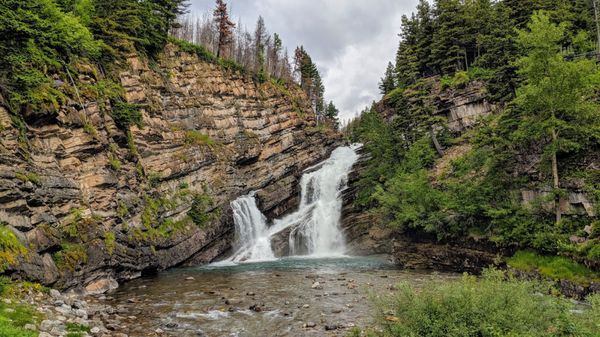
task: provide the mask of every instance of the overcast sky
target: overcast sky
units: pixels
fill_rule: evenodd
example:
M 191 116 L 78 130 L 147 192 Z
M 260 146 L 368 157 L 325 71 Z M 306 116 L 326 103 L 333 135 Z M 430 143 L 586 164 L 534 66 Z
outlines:
M 248 30 L 253 31 L 258 16 L 263 15 L 269 33 L 279 33 L 291 56 L 296 45 L 303 45 L 318 66 L 324 80 L 326 101 L 333 100 L 340 110 L 341 119 L 351 118 L 371 102 L 380 98 L 378 83 L 384 72 L 388 62 L 393 60 L 398 43 L 401 16 L 413 12 L 418 0 L 227 0 L 235 23 L 239 17 Z M 192 14 L 199 14 L 210 11 L 215 7 L 215 0 L 190 0 Z

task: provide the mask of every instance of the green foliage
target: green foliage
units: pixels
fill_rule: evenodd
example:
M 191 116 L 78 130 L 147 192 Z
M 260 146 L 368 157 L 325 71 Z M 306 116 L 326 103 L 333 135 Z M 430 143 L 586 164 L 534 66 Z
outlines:
M 109 158 L 108 157 L 110 167 L 115 171 L 119 171 L 121 168 L 122 164 L 120 160 L 116 157 L 111 155 Z
M 0 10 L 3 14 L 0 20 L 0 84 L 7 95 L 9 105 L 14 112 L 20 112 L 25 106 L 46 111 L 55 111 L 61 103 L 65 102 L 65 95 L 54 87 L 49 75 L 53 73 L 62 72 L 65 64 L 79 57 L 89 57 L 93 58 L 99 56 L 101 43 L 95 40 L 89 30 L 79 22 L 78 18 L 71 14 L 62 12 L 56 5 L 53 0 L 33 0 L 29 1 L 7 0 L 0 3 Z
M 85 335 L 86 333 L 90 332 L 91 328 L 86 325 L 81 324 L 72 322 L 67 322 L 65 325 L 67 333 L 67 337 L 81 337 Z
M 600 281 L 600 273 L 595 272 L 584 266 L 566 257 L 554 256 L 542 256 L 530 251 L 520 251 L 506 261 L 512 268 L 528 271 L 534 271 L 539 273 L 544 276 L 557 280 L 565 279 L 582 284 L 589 284 L 590 281 Z
M 598 297 L 590 297 L 592 308 L 581 313 L 574 311 L 574 305 L 565 299 L 539 294 L 548 292 L 547 286 L 533 281 L 519 281 L 499 271 L 487 270 L 481 279 L 466 275 L 459 281 L 449 282 L 431 281 L 418 289 L 406 283 L 400 285 L 399 291 L 393 298 L 380 300 L 377 304 L 380 309 L 378 316 L 381 332 L 373 332 L 371 336 L 430 336 L 434 337 L 443 336 L 453 337 L 488 336 L 596 336 L 599 327 L 597 318 L 600 313 L 600 303 Z M 393 315 L 389 314 L 388 310 L 392 311 Z
M 109 255 L 112 255 L 114 251 L 116 238 L 115 239 L 115 234 L 112 232 L 105 232 L 104 237 L 104 242 L 107 249 Z
M 215 145 L 215 141 L 207 135 L 195 130 L 187 130 L 185 134 L 185 143 L 188 145 L 202 145 L 213 146 Z
M 217 57 L 204 46 L 195 44 L 187 41 L 170 37 L 168 41 L 179 47 L 183 51 L 198 56 L 202 60 L 215 64 L 219 65 L 223 69 L 242 73 L 246 73 L 246 69 L 241 65 L 230 59 L 220 58 Z M 261 83 L 265 81 L 263 80 Z
M 131 125 L 136 125 L 141 128 L 142 124 L 142 116 L 139 105 L 125 102 L 121 101 L 116 101 L 112 103 L 111 117 L 112 116 L 117 126 L 123 130 L 128 130 Z
M 493 77 L 493 73 L 491 71 L 481 68 L 474 67 L 469 69 L 468 71 L 460 71 L 456 72 L 453 76 L 443 76 L 440 80 L 441 90 L 454 89 L 461 89 L 465 87 L 469 82 L 480 79 L 481 80 L 485 80 L 489 79 Z
M 24 329 L 25 324 L 37 324 L 41 319 L 41 315 L 32 307 L 27 305 L 0 303 L 0 336 L 15 337 L 34 337 L 38 335 L 38 333 L 33 331 Z
M 36 173 L 30 172 L 15 172 L 15 177 L 20 180 L 24 182 L 30 182 L 37 185 L 40 185 L 41 181 L 40 177 Z
M 51 256 L 59 268 L 65 267 L 69 270 L 74 271 L 80 266 L 88 262 L 88 256 L 86 247 L 82 244 L 63 243 L 61 246 L 61 250 Z
M 13 232 L 7 227 L 4 224 L 0 223 L 0 273 L 10 266 L 17 262 L 17 257 L 26 255 L 27 251 L 26 247 L 21 243 Z
M 213 201 L 207 193 L 197 193 L 194 194 L 191 208 L 187 215 L 190 217 L 195 225 L 201 228 L 205 227 L 208 222 L 213 219 L 213 214 L 208 212 L 209 208 L 213 206 Z

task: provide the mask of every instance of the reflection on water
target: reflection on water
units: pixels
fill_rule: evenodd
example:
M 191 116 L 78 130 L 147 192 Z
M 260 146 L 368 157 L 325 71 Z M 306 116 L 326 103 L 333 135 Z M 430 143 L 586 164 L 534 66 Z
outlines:
M 235 336 L 241 337 L 278 336 L 344 336 L 352 326 L 370 324 L 374 306 L 368 297 L 391 293 L 396 283 L 403 282 L 418 284 L 432 278 L 455 278 L 457 274 L 432 274 L 428 272 L 404 271 L 395 269 L 393 265 L 381 257 L 361 258 L 349 258 L 315 259 L 289 258 L 269 262 L 232 265 L 214 265 L 169 271 L 152 278 L 139 279 L 126 284 L 113 294 L 112 304 L 117 306 L 127 316 L 135 317 L 121 332 L 134 336 L 148 336 L 159 327 L 169 336 Z

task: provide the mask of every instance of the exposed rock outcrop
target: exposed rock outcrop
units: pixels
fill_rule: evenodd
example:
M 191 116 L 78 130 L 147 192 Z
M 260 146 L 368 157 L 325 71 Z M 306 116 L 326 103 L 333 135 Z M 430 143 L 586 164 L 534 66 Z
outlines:
M 325 158 L 339 142 L 338 136 L 317 128 L 305 96 L 299 88 L 257 82 L 249 77 L 200 60 L 197 56 L 182 52 L 175 46 L 169 44 L 155 65 L 131 55 L 125 70 L 119 75 L 128 103 L 141 107 L 143 127 L 132 126 L 129 135 L 119 129 L 111 116 L 109 103 L 104 97 L 94 100 L 86 99 L 82 106 L 74 101 L 61 107 L 53 117 L 27 121 L 22 131 L 9 125 L 10 118 L 5 108 L 0 108 L 0 223 L 5 223 L 28 249 L 28 254 L 8 270 L 12 275 L 63 288 L 87 285 L 95 292 L 114 286 L 114 281 L 121 281 L 181 264 L 209 262 L 229 249 L 233 236 L 232 216 L 229 201 L 251 190 L 260 190 L 259 199 L 267 214 L 280 215 L 297 202 L 294 192 L 298 177 L 303 169 Z M 98 69 L 85 67 L 79 71 L 79 81 L 96 85 L 100 79 Z

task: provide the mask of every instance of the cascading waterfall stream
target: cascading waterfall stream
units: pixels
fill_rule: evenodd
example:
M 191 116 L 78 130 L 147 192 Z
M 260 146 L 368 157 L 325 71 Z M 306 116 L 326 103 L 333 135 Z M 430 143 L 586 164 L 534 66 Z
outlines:
M 289 244 L 289 255 L 306 255 L 318 257 L 340 256 L 344 254 L 345 248 L 344 240 L 340 225 L 342 205 L 341 192 L 345 189 L 348 175 L 352 167 L 359 157 L 355 150 L 360 146 L 355 145 L 348 147 L 341 147 L 334 150 L 330 158 L 321 163 L 306 170 L 300 181 L 301 193 L 301 202 L 297 211 L 273 222 L 272 226 L 268 227 L 266 218 L 257 207 L 254 192 L 235 200 L 230 204 L 233 210 L 236 233 L 236 251 L 228 261 L 233 262 L 253 262 L 277 259 L 271 245 L 272 236 L 289 232 L 288 236 Z

